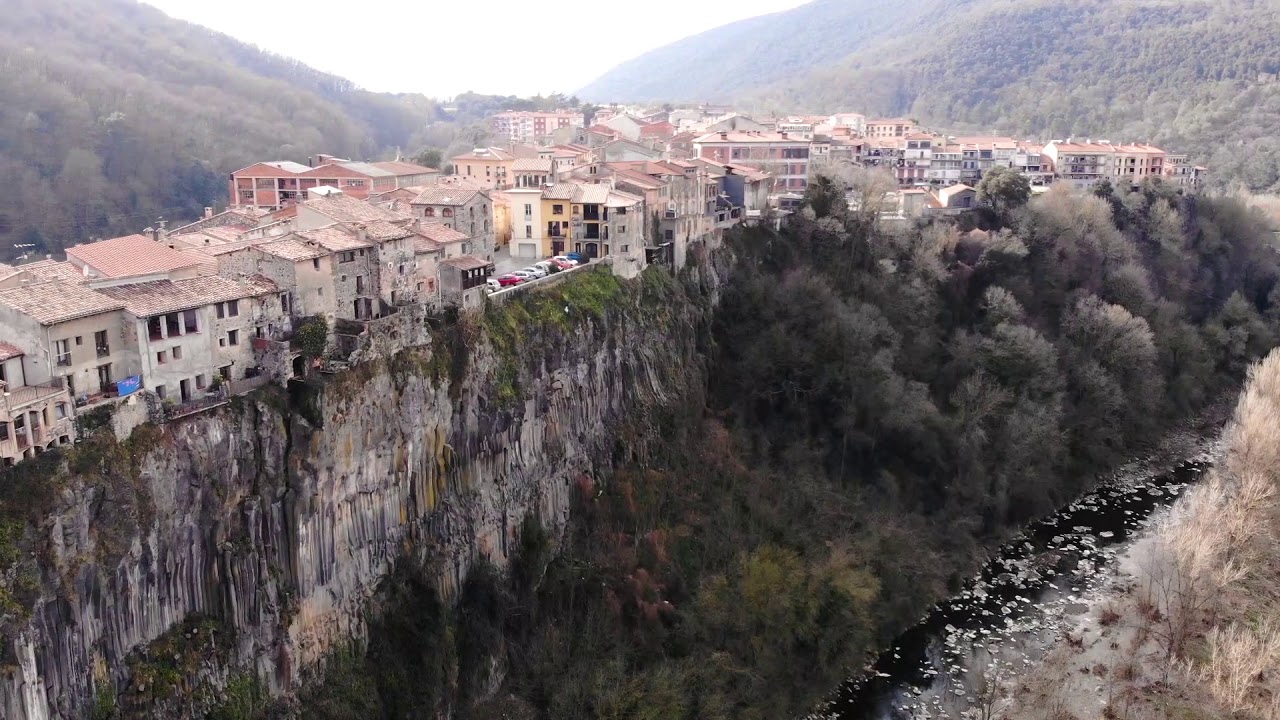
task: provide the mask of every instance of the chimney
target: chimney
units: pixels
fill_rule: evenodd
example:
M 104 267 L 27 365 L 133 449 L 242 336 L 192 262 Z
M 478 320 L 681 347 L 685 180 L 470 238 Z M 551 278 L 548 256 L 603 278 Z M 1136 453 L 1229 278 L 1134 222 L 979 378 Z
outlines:
M 780 133 L 781 140 L 782 139 L 787 139 L 788 137 L 788 133 L 784 131 Z
M 727 131 L 722 131 L 719 133 L 721 141 L 722 140 L 726 140 L 728 139 L 728 135 Z
M 149 226 L 143 230 L 143 233 L 150 236 L 152 240 L 158 242 L 159 240 L 158 230 L 153 227 Z
M 309 167 L 314 167 L 313 162 L 313 156 L 308 156 L 307 161 L 308 168 Z
M 207 219 L 213 217 L 213 208 L 205 206 L 203 210 L 204 210 L 204 218 Z

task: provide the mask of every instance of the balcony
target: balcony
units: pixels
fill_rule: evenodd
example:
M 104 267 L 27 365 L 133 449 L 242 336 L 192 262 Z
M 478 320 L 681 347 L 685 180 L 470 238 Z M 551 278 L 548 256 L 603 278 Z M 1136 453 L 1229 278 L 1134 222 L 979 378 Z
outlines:
M 97 358 L 104 358 L 110 356 L 110 350 L 109 346 L 97 346 L 96 348 Z
M 677 210 L 665 210 L 664 218 L 668 220 L 672 220 L 676 219 L 677 215 Z

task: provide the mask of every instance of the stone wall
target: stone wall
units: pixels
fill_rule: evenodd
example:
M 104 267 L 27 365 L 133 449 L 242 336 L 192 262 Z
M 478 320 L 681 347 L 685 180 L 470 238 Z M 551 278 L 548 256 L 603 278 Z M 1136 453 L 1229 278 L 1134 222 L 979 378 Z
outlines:
M 7 615 L 3 627 L 8 663 L 0 673 L 0 716 L 16 719 L 81 718 L 95 694 L 116 692 L 125 706 L 153 692 L 131 680 L 127 658 L 188 619 L 211 617 L 227 629 L 228 658 L 210 658 L 183 682 L 222 685 L 233 671 L 255 673 L 273 693 L 287 693 L 336 645 L 363 634 L 366 601 L 400 555 L 407 554 L 438 568 L 438 583 L 447 596 L 457 589 L 477 557 L 504 566 L 523 517 L 534 513 L 553 530 L 564 526 L 573 476 L 602 470 L 612 455 L 618 427 L 666 403 L 691 402 L 701 393 L 702 371 L 695 334 L 709 299 L 689 296 L 680 282 L 663 283 L 667 297 L 658 297 L 639 280 L 627 283 L 601 316 L 582 316 L 567 328 L 555 320 L 506 350 L 478 328 L 447 344 L 448 328 L 428 337 L 423 346 L 334 375 L 318 387 L 290 383 L 291 401 L 276 387 L 161 427 L 142 425 L 113 461 L 84 476 L 69 471 L 50 479 L 65 488 L 32 539 L 31 551 L 41 557 L 38 595 L 24 620 Z M 519 369 L 519 396 L 514 403 L 498 401 L 495 378 L 513 362 Z M 191 711 L 155 704 L 151 717 L 187 717 Z M 436 353 L 468 353 L 464 366 Z

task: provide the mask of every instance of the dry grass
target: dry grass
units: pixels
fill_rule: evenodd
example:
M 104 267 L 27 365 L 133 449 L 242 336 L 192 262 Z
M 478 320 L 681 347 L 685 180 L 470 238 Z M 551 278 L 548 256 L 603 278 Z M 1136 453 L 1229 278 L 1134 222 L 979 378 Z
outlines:
M 1280 485 L 1280 353 L 1279 349 L 1252 368 L 1230 427 L 1224 434 L 1225 455 L 1209 476 L 1185 495 L 1156 530 L 1139 563 L 1139 583 L 1132 595 L 1118 595 L 1097 610 L 1098 625 L 1118 635 L 1111 641 L 1083 649 L 1079 637 L 1069 633 L 1036 677 L 1026 681 L 1011 720 L 1038 717 L 1061 706 L 1058 699 L 1074 694 L 1072 676 L 1095 669 L 1100 661 L 1110 667 L 1105 716 L 1118 718 L 1223 717 L 1280 720 L 1280 619 Z

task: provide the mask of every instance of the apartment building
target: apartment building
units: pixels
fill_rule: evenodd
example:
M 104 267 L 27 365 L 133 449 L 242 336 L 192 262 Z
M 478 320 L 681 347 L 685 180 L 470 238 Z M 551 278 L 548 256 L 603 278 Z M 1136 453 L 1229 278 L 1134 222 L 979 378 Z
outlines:
M 904 118 L 892 118 L 886 119 L 880 118 L 878 119 L 868 119 L 864 121 L 863 134 L 869 138 L 884 138 L 903 137 L 916 133 L 919 126 L 912 120 Z
M 905 187 L 929 183 L 933 155 L 933 146 L 936 140 L 932 135 L 918 133 L 906 136 L 903 140 L 903 149 L 902 162 L 898 165 L 896 173 L 899 185 Z
M 323 162 L 314 167 L 290 161 L 259 162 L 230 174 L 230 203 L 236 207 L 275 211 L 309 199 L 315 193 L 309 192 L 319 187 L 339 188 L 345 195 L 361 199 L 401 187 L 432 184 L 440 174 L 437 170 L 401 161 L 375 163 L 350 161 L 321 155 Z
M 1112 171 L 1113 183 L 1117 186 L 1137 187 L 1145 180 L 1152 178 L 1164 178 L 1167 153 L 1158 147 L 1142 144 L 1121 144 L 1114 146 Z
M 1105 177 L 1112 177 L 1114 170 L 1114 148 L 1109 144 L 1089 142 L 1074 142 L 1069 140 L 1064 142 L 1056 141 L 1050 142 L 1044 147 L 1043 154 L 1051 160 L 1058 178 L 1073 187 L 1082 188 L 1091 187 Z
M 508 139 L 513 142 L 526 143 L 539 142 L 549 137 L 557 130 L 564 128 L 583 127 L 585 118 L 581 112 L 567 111 L 543 112 L 509 111 L 492 116 L 489 120 L 490 129 L 496 136 Z
M 1190 192 L 1197 190 L 1202 186 L 1204 176 L 1207 172 L 1206 168 L 1193 165 L 1186 154 L 1168 154 L 1165 159 L 1164 166 L 1164 180 Z
M 758 169 L 769 174 L 772 179 L 771 192 L 803 192 L 808 184 L 810 153 L 810 139 L 793 136 L 785 132 L 737 131 L 721 131 L 704 135 L 694 140 L 695 157 L 722 163 L 730 163 Z
M 505 193 L 510 205 L 512 220 L 511 256 L 532 259 L 544 256 L 542 251 L 547 245 L 546 233 L 551 231 L 549 224 L 543 225 L 543 186 L 525 186 L 508 189 Z

